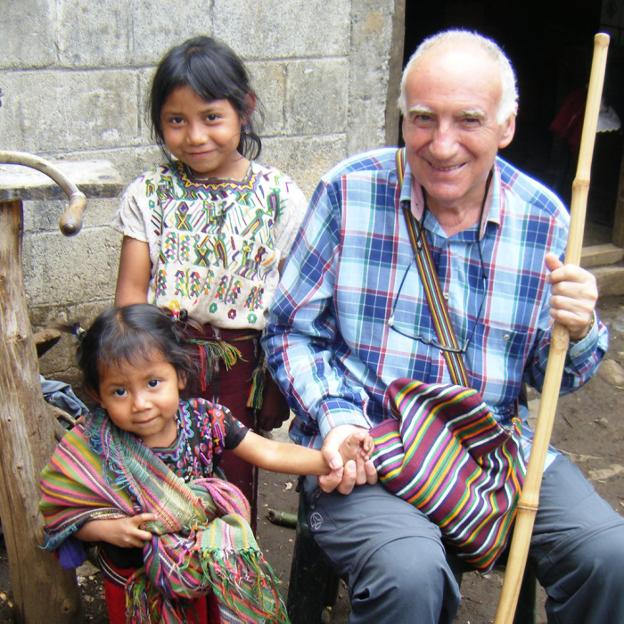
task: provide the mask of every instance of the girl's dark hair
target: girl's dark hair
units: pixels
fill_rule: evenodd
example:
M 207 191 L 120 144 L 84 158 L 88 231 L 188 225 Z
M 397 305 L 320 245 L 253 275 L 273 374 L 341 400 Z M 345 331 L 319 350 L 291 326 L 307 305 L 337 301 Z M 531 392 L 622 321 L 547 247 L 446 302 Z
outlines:
M 164 141 L 161 120 L 161 112 L 167 97 L 178 87 L 189 86 L 198 96 L 207 101 L 227 99 L 233 107 L 242 121 L 241 134 L 238 151 L 249 159 L 256 159 L 260 155 L 262 146 L 260 138 L 254 129 L 252 120 L 253 106 L 261 114 L 259 110 L 260 104 L 251 86 L 248 73 L 241 59 L 225 44 L 208 36 L 199 36 L 190 39 L 168 51 L 158 65 L 153 80 L 148 104 L 154 138 L 164 152 Z
M 102 367 L 115 366 L 125 362 L 134 363 L 153 354 L 154 350 L 159 351 L 175 369 L 178 375 L 190 379 L 197 373 L 197 368 L 191 355 L 190 347 L 185 344 L 182 339 L 183 328 L 181 323 L 173 318 L 165 311 L 155 306 L 147 304 L 136 304 L 123 307 L 110 308 L 99 314 L 82 338 L 77 353 L 79 366 L 83 374 L 84 389 L 99 394 L 100 372 Z

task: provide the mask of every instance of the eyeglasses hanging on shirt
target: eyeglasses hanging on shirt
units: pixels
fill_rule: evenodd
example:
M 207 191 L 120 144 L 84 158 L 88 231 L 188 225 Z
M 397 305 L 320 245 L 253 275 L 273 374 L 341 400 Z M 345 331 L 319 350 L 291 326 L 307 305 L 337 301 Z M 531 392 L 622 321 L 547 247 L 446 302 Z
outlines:
M 442 344 L 436 335 L 436 330 L 433 325 L 433 320 L 425 298 L 424 288 L 428 287 L 422 284 L 414 259 L 403 276 L 397 294 L 393 303 L 392 313 L 387 322 L 392 329 L 400 334 L 443 352 L 464 354 L 472 340 L 478 327 L 482 322 L 489 277 L 483 257 L 481 230 L 486 200 L 492 176 L 490 171 L 486 184 L 476 229 L 476 241 L 472 243 L 466 242 L 462 244 L 477 245 L 478 257 L 477 276 L 468 275 L 468 284 L 473 284 L 479 291 L 479 305 L 477 313 L 472 316 L 468 310 L 468 318 L 466 322 L 466 330 L 470 324 L 470 317 L 475 318 L 467 336 L 455 346 L 451 346 L 451 340 L 447 340 L 447 345 Z M 416 222 L 417 228 L 413 230 L 416 234 L 415 243 L 418 253 L 422 253 L 423 239 L 426 235 L 424 227 L 424 223 L 427 212 L 426 197 L 425 204 L 421 220 Z M 401 295 L 404 291 L 407 283 L 413 281 L 421 287 L 422 301 L 418 302 L 416 292 L 402 300 Z M 429 335 L 423 335 L 417 329 L 428 325 Z M 455 335 L 457 334 L 461 324 L 456 320 L 454 324 Z M 440 269 L 438 256 L 438 262 L 433 258 L 433 263 L 436 269 Z M 473 268 L 473 264 L 468 261 L 467 265 L 469 273 Z M 468 304 L 472 301 L 466 292 Z M 420 302 L 420 311 L 414 308 Z M 405 203 L 409 212 L 409 201 Z M 474 282 L 480 282 L 479 287 Z

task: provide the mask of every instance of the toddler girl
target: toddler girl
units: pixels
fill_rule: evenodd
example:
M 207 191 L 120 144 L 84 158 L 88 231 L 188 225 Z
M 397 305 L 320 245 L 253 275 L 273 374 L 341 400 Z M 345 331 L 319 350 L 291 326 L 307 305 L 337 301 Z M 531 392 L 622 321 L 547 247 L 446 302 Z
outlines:
M 253 127 L 253 114 L 259 103 L 244 66 L 231 49 L 210 37 L 195 37 L 168 51 L 157 67 L 149 99 L 152 130 L 169 161 L 143 174 L 128 187 L 115 220 L 115 227 L 124 234 L 116 295 L 116 305 L 147 302 L 183 313 L 200 324 L 201 330 L 195 337 L 204 358 L 200 379 L 187 381 L 196 384 L 195 394 L 226 405 L 237 418 L 250 428 L 271 429 L 288 417 L 288 406 L 270 376 L 266 376 L 258 340 L 279 278 L 278 267 L 288 253 L 306 209 L 305 197 L 291 179 L 273 167 L 261 165 L 254 161 L 260 154 L 261 142 Z M 223 466 L 229 480 L 238 485 L 252 503 L 254 521 L 257 480 L 250 465 L 226 459 Z
M 77 357 L 84 379 L 84 388 L 100 406 L 64 436 L 41 476 L 41 509 L 45 524 L 45 549 L 58 550 L 62 565 L 73 568 L 84 560 L 83 542 L 96 542 L 104 579 L 105 596 L 111 624 L 130 622 L 281 622 L 287 620 L 271 570 L 258 548 L 249 525 L 249 505 L 237 487 L 213 476 L 225 448 L 245 461 L 268 470 L 296 474 L 327 474 L 331 472 L 320 451 L 259 437 L 232 416 L 228 409 L 203 399 L 179 399 L 188 379 L 195 373 L 189 349 L 181 338 L 184 325 L 153 305 L 139 304 L 103 311 L 82 338 Z M 368 456 L 370 440 L 364 430 L 341 447 L 345 459 Z

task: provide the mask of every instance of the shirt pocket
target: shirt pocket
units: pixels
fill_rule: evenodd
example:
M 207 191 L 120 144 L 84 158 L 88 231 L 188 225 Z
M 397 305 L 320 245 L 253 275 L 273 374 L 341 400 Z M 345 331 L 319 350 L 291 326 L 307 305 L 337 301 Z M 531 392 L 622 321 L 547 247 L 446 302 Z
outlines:
M 483 370 L 487 371 L 487 383 L 491 390 L 494 385 L 499 386 L 498 392 L 502 392 L 504 388 L 513 393 L 512 388 L 518 388 L 522 381 L 527 355 L 527 346 L 531 341 L 532 331 L 527 326 L 513 330 L 503 327 L 488 326 L 485 333 L 484 347 L 481 353 L 484 363 Z

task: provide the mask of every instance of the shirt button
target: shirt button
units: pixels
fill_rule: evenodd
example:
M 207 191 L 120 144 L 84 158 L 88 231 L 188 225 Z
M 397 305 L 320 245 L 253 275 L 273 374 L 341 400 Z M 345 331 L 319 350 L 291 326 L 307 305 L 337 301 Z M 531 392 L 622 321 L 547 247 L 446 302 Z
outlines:
M 443 297 L 447 302 L 449 298 L 449 294 L 444 292 Z
M 510 334 L 504 334 L 503 336 L 503 340 L 506 342 L 508 342 L 509 341 L 511 337 Z

